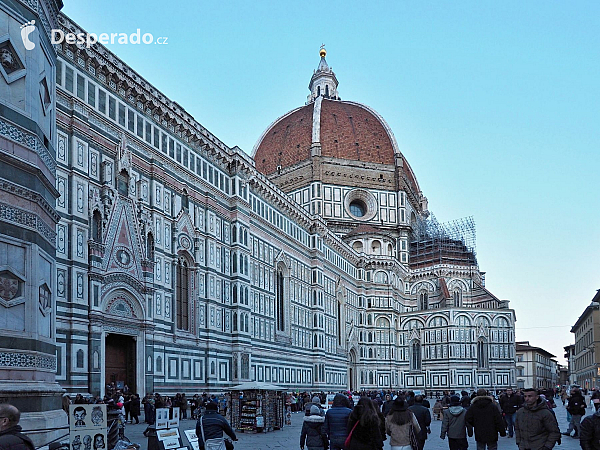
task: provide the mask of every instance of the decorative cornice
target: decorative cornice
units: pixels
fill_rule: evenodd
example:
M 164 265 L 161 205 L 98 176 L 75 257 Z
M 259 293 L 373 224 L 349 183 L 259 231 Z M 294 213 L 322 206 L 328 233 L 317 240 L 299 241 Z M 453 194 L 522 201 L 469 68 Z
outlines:
M 11 182 L 5 179 L 0 178 L 0 190 L 8 192 L 14 195 L 36 203 L 57 223 L 60 221 L 60 215 L 56 212 L 54 207 L 49 204 L 41 195 L 36 192 Z
M 38 233 L 54 247 L 56 244 L 56 233 L 53 228 L 47 224 L 36 214 L 4 203 L 0 203 L 0 221 L 4 221 L 10 223 L 32 230 Z

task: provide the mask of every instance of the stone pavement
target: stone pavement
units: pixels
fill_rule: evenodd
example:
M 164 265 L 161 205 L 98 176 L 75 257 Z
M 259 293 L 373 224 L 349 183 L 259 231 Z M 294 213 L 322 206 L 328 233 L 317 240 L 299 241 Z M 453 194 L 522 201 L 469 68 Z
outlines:
M 237 433 L 239 441 L 235 443 L 235 450 L 255 450 L 288 449 L 292 450 L 299 449 L 299 439 L 303 416 L 301 413 L 293 413 L 292 418 L 292 425 L 285 427 L 281 430 L 259 434 Z M 439 439 L 441 421 L 433 420 L 429 437 L 425 445 L 425 450 L 448 450 L 448 441 Z M 147 450 L 147 440 L 143 435 L 146 425 L 142 423 L 138 425 L 127 425 L 126 436 L 133 442 L 141 444 L 141 450 Z M 559 450 L 580 450 L 579 440 L 562 435 L 562 444 L 554 449 Z M 566 410 L 558 399 L 555 411 L 561 431 L 567 430 Z M 516 450 L 515 438 L 499 438 L 498 450 Z M 179 434 L 184 435 L 182 430 L 195 429 L 195 420 L 182 420 Z M 476 444 L 473 438 L 469 438 L 469 449 L 476 450 Z M 389 450 L 389 439 L 385 442 L 384 450 Z M 587 413 L 591 414 L 592 410 L 588 408 Z M 183 443 L 188 444 L 184 437 Z

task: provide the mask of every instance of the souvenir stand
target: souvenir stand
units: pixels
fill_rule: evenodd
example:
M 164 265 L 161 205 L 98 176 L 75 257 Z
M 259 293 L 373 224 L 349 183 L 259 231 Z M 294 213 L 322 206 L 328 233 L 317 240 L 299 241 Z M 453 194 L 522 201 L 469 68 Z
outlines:
M 231 406 L 228 410 L 229 420 L 233 428 L 239 431 L 256 433 L 267 432 L 280 429 L 284 426 L 285 406 L 285 397 L 284 388 L 267 383 L 255 382 L 249 382 L 231 388 Z

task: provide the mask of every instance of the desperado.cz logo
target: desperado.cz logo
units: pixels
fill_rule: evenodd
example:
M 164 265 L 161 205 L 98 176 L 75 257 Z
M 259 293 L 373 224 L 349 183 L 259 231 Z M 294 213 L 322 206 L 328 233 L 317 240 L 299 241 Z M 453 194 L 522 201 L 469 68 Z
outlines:
M 135 45 L 144 44 L 152 44 L 167 45 L 168 37 L 159 37 L 155 39 L 151 33 L 147 33 L 141 34 L 139 27 L 135 32 L 130 34 L 124 33 L 102 33 L 98 35 L 94 33 L 66 33 L 62 30 L 54 29 L 51 30 L 51 44 L 60 44 L 64 42 L 71 44 L 85 45 L 88 48 L 96 43 L 105 44 L 131 44 Z M 35 20 L 26 23 L 21 26 L 21 36 L 26 50 L 33 50 L 36 44 L 30 40 L 31 33 L 36 29 Z

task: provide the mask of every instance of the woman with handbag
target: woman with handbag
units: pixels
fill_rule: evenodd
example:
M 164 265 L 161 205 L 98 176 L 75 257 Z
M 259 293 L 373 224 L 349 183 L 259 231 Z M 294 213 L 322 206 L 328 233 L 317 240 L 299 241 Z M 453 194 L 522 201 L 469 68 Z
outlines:
M 380 417 L 380 413 L 370 398 L 366 397 L 361 397 L 350 416 L 348 423 L 348 437 L 345 443 L 345 450 L 382 450 L 385 437 L 382 428 L 384 431 L 384 423 Z
M 308 450 L 323 450 L 328 448 L 328 440 L 323 426 L 325 421 L 325 417 L 321 415 L 320 407 L 312 405 L 309 412 L 309 415 L 304 417 L 300 438 L 300 448 L 304 449 L 305 443 Z
M 226 419 L 218 413 L 218 405 L 212 401 L 207 403 L 205 414 L 199 418 L 196 427 L 196 433 L 200 450 L 225 450 L 230 445 L 232 449 L 231 443 L 227 444 L 229 441 L 224 440 L 223 435 L 223 431 L 234 441 L 238 441 L 235 433 Z
M 386 432 L 390 437 L 391 450 L 416 450 L 417 446 L 416 436 L 420 431 L 420 427 L 414 414 L 409 409 L 403 397 L 397 397 L 393 403 L 390 412 L 386 418 L 385 422 Z

